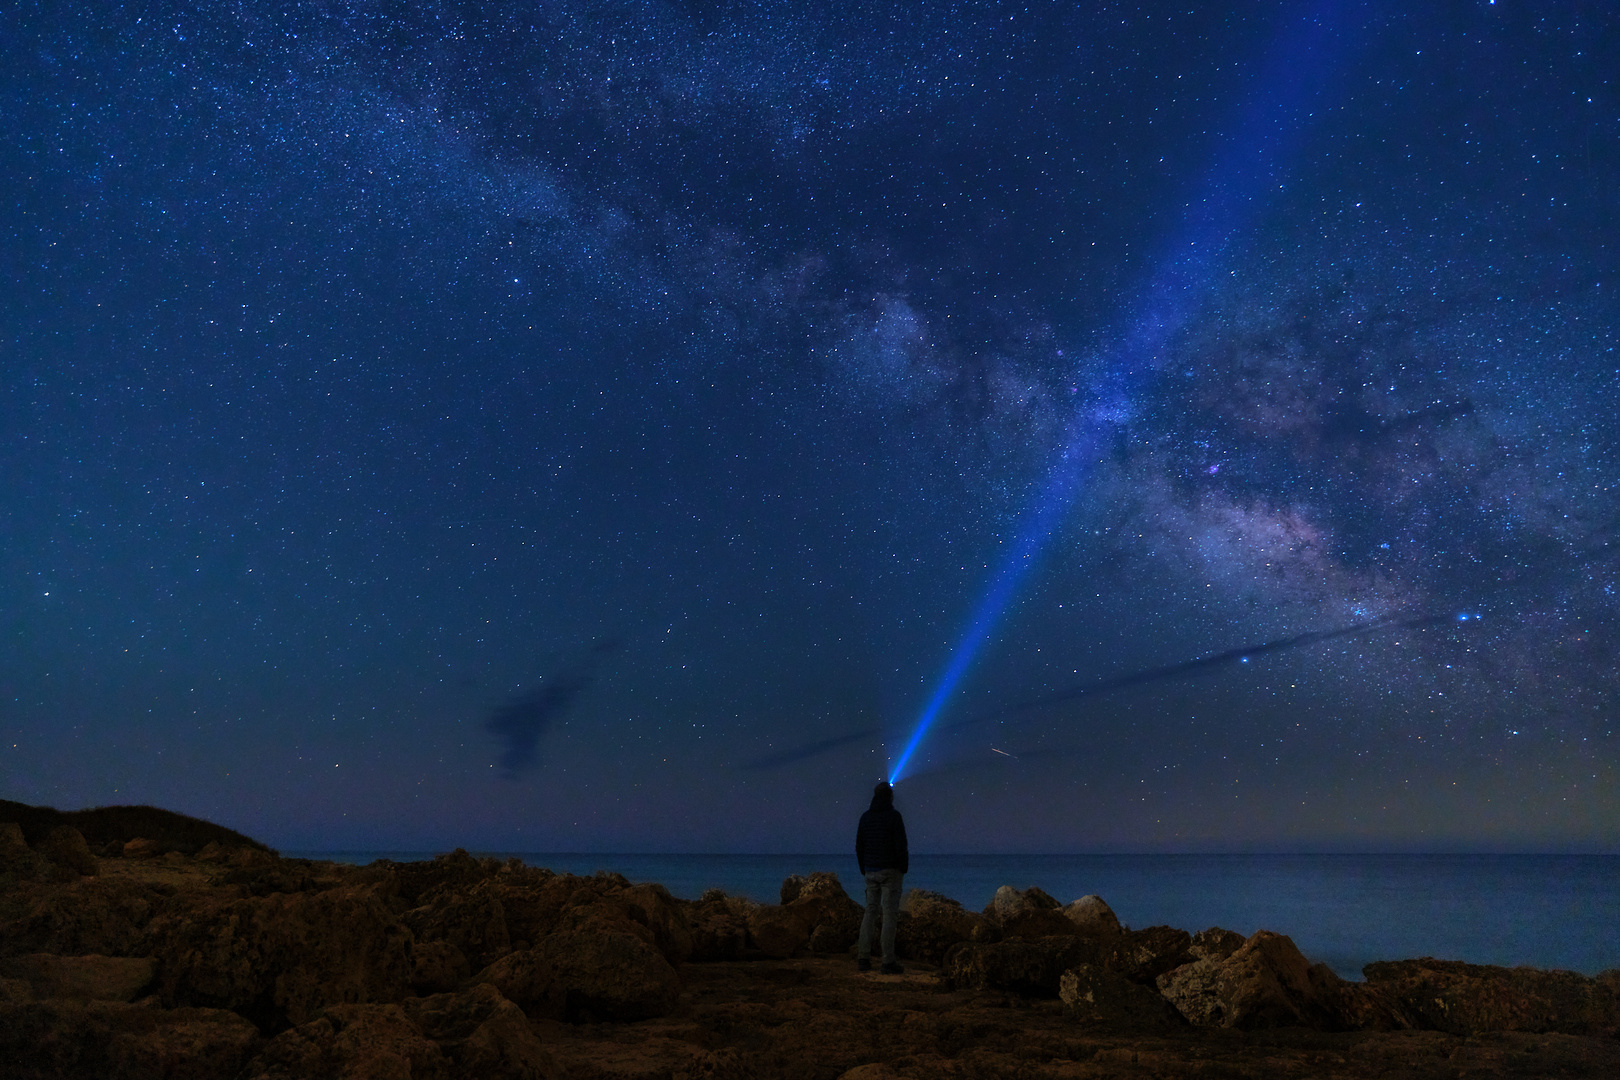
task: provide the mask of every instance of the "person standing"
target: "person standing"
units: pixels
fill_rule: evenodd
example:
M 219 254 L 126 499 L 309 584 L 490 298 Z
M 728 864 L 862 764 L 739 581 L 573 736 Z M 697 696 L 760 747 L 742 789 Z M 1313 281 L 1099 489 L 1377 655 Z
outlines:
M 860 971 L 871 970 L 872 936 L 880 905 L 882 916 L 881 930 L 882 974 L 900 974 L 904 971 L 896 959 L 895 940 L 903 875 L 909 870 L 909 850 L 903 818 L 893 805 L 893 787 L 887 782 L 879 782 L 875 787 L 870 807 L 859 819 L 856 841 L 857 862 L 865 881 L 865 909 L 857 944 L 857 966 Z

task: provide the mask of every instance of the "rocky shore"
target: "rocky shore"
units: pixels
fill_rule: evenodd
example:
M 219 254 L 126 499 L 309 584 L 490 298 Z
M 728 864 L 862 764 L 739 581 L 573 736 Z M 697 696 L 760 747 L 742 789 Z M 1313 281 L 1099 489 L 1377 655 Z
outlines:
M 905 975 L 857 974 L 851 955 L 861 911 L 831 872 L 788 877 L 776 905 L 711 892 L 692 902 L 609 873 L 584 878 L 455 852 L 426 862 L 349 865 L 281 858 L 263 845 L 218 826 L 147 807 L 69 813 L 0 801 L 0 1073 L 9 1078 L 92 1077 L 248 1080 L 765 1077 L 1361 1077 L 1620 1076 L 1620 970 L 1597 975 L 1478 966 L 1430 958 L 1369 964 L 1356 984 L 1308 961 L 1284 934 L 1126 927 L 1098 896 L 1063 904 L 1038 889 L 1002 888 L 982 913 L 919 889 L 908 893 L 898 932 Z

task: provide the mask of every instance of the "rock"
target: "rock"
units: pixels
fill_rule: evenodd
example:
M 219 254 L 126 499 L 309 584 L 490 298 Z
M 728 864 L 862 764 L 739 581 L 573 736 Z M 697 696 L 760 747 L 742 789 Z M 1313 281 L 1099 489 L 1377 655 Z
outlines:
M 1020 892 L 1008 885 L 1002 885 L 984 910 L 985 917 L 997 925 L 1005 936 L 1031 939 L 1078 932 L 1078 926 L 1065 916 L 1062 906 L 1057 900 L 1035 886 Z
M 66 956 L 92 954 L 126 956 L 146 951 L 145 929 L 154 915 L 177 902 L 160 887 L 126 879 L 104 876 L 39 887 L 0 909 L 0 955 L 17 955 L 40 952 Z
M 99 871 L 97 861 L 79 830 L 69 825 L 62 825 L 53 828 L 47 833 L 40 847 L 43 854 L 60 867 L 74 875 L 85 876 L 95 876 Z
M 1004 991 L 1032 997 L 1054 998 L 1058 996 L 1062 973 L 1083 964 L 1099 964 L 1103 951 L 1095 940 L 1068 934 L 1033 940 L 1018 939 L 991 943 L 964 943 L 954 946 L 946 955 L 942 973 L 948 984 L 955 988 Z
M 412 971 L 410 930 L 374 896 L 362 890 L 335 889 L 317 893 L 280 894 L 218 903 L 155 920 L 150 930 L 153 954 L 160 963 L 159 993 L 165 1005 L 202 1005 L 235 1009 L 269 1032 L 310 1022 L 329 1006 L 345 1003 L 387 1003 L 407 996 Z
M 0 977 L 0 1004 L 17 1004 L 34 1002 L 35 998 L 30 983 L 22 979 Z
M 58 1080 L 65 1077 L 116 1077 L 120 1080 L 211 1080 L 235 1076 L 263 1041 L 253 1024 L 229 1011 L 194 1008 L 163 1010 L 122 1003 L 55 1001 L 28 1004 L 0 1004 L 0 1057 L 7 1080 Z
M 481 983 L 460 994 L 441 994 L 402 1003 L 406 1014 L 426 1036 L 436 1042 L 453 1063 L 455 1075 L 473 1080 L 540 1080 L 561 1075 L 549 1052 L 518 1006 L 504 998 L 493 984 Z
M 1084 1025 L 1133 1030 L 1169 1030 L 1185 1027 L 1187 1022 L 1177 1010 L 1157 991 L 1097 965 L 1082 964 L 1063 973 L 1059 983 L 1059 996 L 1069 1017 Z
M 1140 930 L 1119 932 L 1104 964 L 1111 970 L 1134 982 L 1154 986 L 1159 976 L 1194 960 L 1189 950 L 1191 938 L 1186 931 L 1168 926 L 1156 926 Z
M 1572 972 L 1491 966 L 1425 958 L 1368 964 L 1363 970 L 1367 989 L 1388 1005 L 1396 1017 L 1408 1026 L 1465 1035 L 1493 1031 L 1553 1032 L 1613 1038 L 1620 1029 L 1620 972 L 1606 972 L 1594 979 Z
M 691 929 L 693 945 L 690 959 L 694 962 L 730 961 L 743 960 L 748 944 L 748 925 L 746 903 L 739 898 L 730 898 L 718 889 L 706 891 L 703 899 L 687 908 L 687 919 Z
M 928 964 L 941 964 L 950 948 L 960 942 L 985 940 L 988 931 L 991 937 L 999 937 L 999 930 L 982 915 L 965 909 L 955 900 L 937 893 L 914 888 L 907 892 L 901 903 L 901 916 L 897 924 L 896 944 L 899 955 Z
M 644 926 L 651 932 L 653 943 L 673 966 L 678 966 L 690 960 L 693 949 L 693 931 L 683 907 L 662 884 L 640 884 L 616 890 L 609 896 L 630 920 Z
M 123 844 L 122 849 L 123 857 L 129 859 L 145 859 L 154 858 L 163 853 L 162 849 L 156 841 L 142 837 L 136 837 Z
M 661 953 L 641 937 L 610 925 L 588 923 L 557 931 L 529 950 L 511 953 L 477 975 L 477 981 L 491 983 L 506 997 L 531 1015 L 571 1021 L 638 1020 L 666 1014 L 673 1008 L 681 990 L 679 976 Z
M 793 900 L 784 900 L 783 906 L 797 915 L 809 928 L 807 946 L 811 951 L 821 953 L 842 953 L 855 945 L 864 909 L 850 898 L 836 874 L 829 872 L 814 872 L 806 878 L 798 878 L 796 886 L 790 889 L 791 878 L 784 881 L 782 895 L 787 896 L 791 890 Z
M 1194 1025 L 1246 1029 L 1298 1026 L 1324 1028 L 1337 1026 L 1333 1013 L 1312 985 L 1309 964 L 1288 937 L 1261 929 L 1225 960 L 1197 960 L 1160 976 L 1157 983 L 1162 994 Z
M 1093 894 L 1081 897 L 1062 908 L 1062 914 L 1084 932 L 1096 934 L 1108 934 L 1121 932 L 1122 928 L 1118 918 L 1109 906 L 1098 896 Z
M 352 1004 L 332 1006 L 317 1018 L 287 1030 L 271 1040 L 241 1073 L 242 1080 L 317 1080 L 364 1077 L 368 1080 L 450 1080 L 451 1064 L 436 1044 L 425 1037 L 398 1005 Z
M 472 969 L 462 951 L 448 941 L 414 943 L 411 949 L 412 972 L 410 982 L 411 990 L 418 994 L 434 994 L 447 992 L 455 989 L 470 976 Z
M 809 943 L 810 928 L 800 913 L 793 908 L 776 905 L 757 905 L 748 912 L 748 927 L 750 940 L 753 946 L 767 957 L 773 959 L 785 959 L 793 956 Z
M 20 825 L 14 822 L 0 822 L 0 864 L 26 858 L 32 853 L 26 841 Z
M 1224 960 L 1244 944 L 1245 938 L 1238 933 L 1217 927 L 1211 927 L 1192 936 L 1187 950 L 1194 959 Z
M 480 970 L 511 950 L 504 908 L 499 898 L 476 889 L 465 893 L 442 890 L 435 893 L 431 902 L 404 913 L 400 918 L 412 931 L 417 942 L 427 943 L 442 942 L 456 946 L 472 970 Z
M 95 955 L 65 957 L 44 953 L 35 953 L 0 960 L 0 976 L 27 981 L 34 998 L 130 1002 L 141 996 L 154 980 L 157 968 L 156 961 L 148 957 L 110 957 Z

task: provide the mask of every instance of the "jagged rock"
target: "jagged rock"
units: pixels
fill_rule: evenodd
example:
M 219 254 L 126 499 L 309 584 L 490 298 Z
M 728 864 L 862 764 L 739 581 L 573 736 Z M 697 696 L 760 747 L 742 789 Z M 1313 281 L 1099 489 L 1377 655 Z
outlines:
M 315 893 L 281 894 L 233 901 L 187 910 L 156 920 L 150 928 L 153 955 L 160 961 L 159 991 L 165 1006 L 193 1004 L 236 1009 L 269 1032 L 311 1021 L 325 1008 L 342 1003 L 386 1003 L 406 997 L 412 972 L 410 931 L 375 897 L 363 891 L 340 889 Z
M 1552 1032 L 1613 1038 L 1620 1029 L 1620 971 L 1607 971 L 1593 979 L 1573 972 L 1491 966 L 1424 958 L 1368 964 L 1363 970 L 1368 991 L 1376 995 L 1408 1026 L 1465 1035 L 1493 1031 Z
M 1186 1026 L 1186 1019 L 1157 991 L 1098 965 L 1083 964 L 1064 972 L 1059 979 L 1059 996 L 1068 1015 L 1079 1023 L 1115 1029 L 1148 1030 L 1167 1030 Z
M 815 953 L 843 953 L 856 943 L 864 909 L 849 896 L 835 873 L 817 871 L 806 877 L 793 876 L 784 881 L 782 889 L 783 902 L 784 907 L 796 913 L 809 928 L 807 947 Z
M 406 912 L 401 917 L 419 942 L 446 942 L 460 950 L 472 970 L 480 970 L 511 950 L 504 908 L 498 897 L 476 889 L 468 892 L 437 891 L 429 903 Z
M 901 916 L 897 923 L 896 946 L 900 956 L 930 964 L 941 964 L 950 948 L 961 942 L 999 937 L 999 930 L 981 914 L 965 910 L 960 903 L 941 894 L 915 888 L 907 891 L 901 903 Z
M 32 853 L 26 841 L 20 825 L 14 822 L 0 822 L 0 863 L 23 859 Z
M 1078 898 L 1062 908 L 1063 915 L 1084 932 L 1094 934 L 1111 934 L 1123 932 L 1121 925 L 1113 910 L 1098 896 L 1094 894 Z
M 448 941 L 416 942 L 411 949 L 412 972 L 410 982 L 411 990 L 418 994 L 437 994 L 453 990 L 468 978 L 473 970 L 461 950 Z
M 532 1015 L 572 1021 L 609 1020 L 637 1020 L 668 1013 L 680 994 L 680 978 L 662 954 L 644 938 L 612 924 L 586 919 L 576 926 L 560 929 L 527 951 L 510 953 L 476 976 L 477 981 L 492 983 L 504 996 Z
M 1242 946 L 1246 940 L 1241 934 L 1218 927 L 1211 927 L 1193 935 L 1187 950 L 1195 960 L 1225 960 Z
M 802 915 L 795 908 L 776 905 L 757 905 L 748 912 L 748 928 L 751 944 L 768 958 L 783 959 L 790 958 L 809 943 L 810 929 Z
M 1153 986 L 1159 976 L 1194 960 L 1189 950 L 1191 938 L 1186 931 L 1168 926 L 1156 926 L 1140 930 L 1119 932 L 1105 961 L 1106 968 L 1132 981 Z
M 694 962 L 731 961 L 744 959 L 748 944 L 747 903 L 740 898 L 730 898 L 717 888 L 705 892 L 702 899 L 688 908 L 687 917 L 692 934 L 693 947 L 690 959 Z
M 241 1073 L 243 1080 L 336 1080 L 354 1078 L 385 1080 L 450 1080 L 450 1062 L 435 1043 L 426 1038 L 398 1005 L 351 1004 L 329 1007 L 320 1016 L 281 1033 L 265 1045 Z
M 989 943 L 963 943 L 952 947 L 945 957 L 942 973 L 948 984 L 956 988 L 1005 991 L 1026 996 L 1052 998 L 1058 995 L 1062 973 L 1083 964 L 1099 964 L 1104 951 L 1097 940 L 1070 934 L 1031 940 L 1020 939 Z
M 1031 939 L 1078 932 L 1076 924 L 1066 917 L 1062 906 L 1057 900 L 1036 886 L 1020 891 L 1003 884 L 983 911 L 985 917 L 995 923 L 1006 937 L 1016 936 Z
M 0 956 L 41 952 L 67 956 L 91 954 L 126 956 L 145 951 L 145 928 L 156 913 L 176 903 L 161 887 L 114 877 L 79 878 L 69 883 L 37 887 L 25 894 L 12 894 L 0 909 Z
M 164 852 L 158 842 L 144 837 L 137 837 L 129 840 L 122 845 L 122 857 L 129 859 L 144 859 L 155 858 Z
M 677 967 L 690 959 L 693 949 L 693 933 L 684 908 L 662 884 L 650 883 L 617 889 L 607 896 L 629 919 L 647 928 L 651 933 L 653 943 L 671 964 Z
M 439 994 L 426 998 L 410 999 L 402 1004 L 406 1014 L 428 1038 L 434 1040 L 453 1063 L 453 1074 L 471 1080 L 540 1080 L 561 1075 L 552 1058 L 519 1007 L 502 996 L 493 984 L 481 983 L 459 994 Z
M 1298 1026 L 1338 1027 L 1334 1014 L 1312 983 L 1311 966 L 1287 936 L 1261 929 L 1225 960 L 1198 960 L 1160 976 L 1157 983 L 1162 994 L 1194 1025 L 1246 1029 Z
M 95 955 L 65 957 L 44 953 L 35 953 L 0 960 L 0 976 L 27 981 L 34 998 L 130 1002 L 140 996 L 155 979 L 157 962 L 149 957 L 110 957 Z
M 79 830 L 69 825 L 61 825 L 53 828 L 48 832 L 40 846 L 40 852 L 71 876 L 96 876 L 99 872 L 97 861 Z
M 214 1080 L 237 1075 L 263 1040 L 256 1028 L 242 1017 L 224 1010 L 193 1008 L 166 1010 L 122 1003 L 52 1001 L 0 1006 L 0 1062 L 7 1080 L 58 1080 L 65 1077 L 115 1077 L 121 1080 Z

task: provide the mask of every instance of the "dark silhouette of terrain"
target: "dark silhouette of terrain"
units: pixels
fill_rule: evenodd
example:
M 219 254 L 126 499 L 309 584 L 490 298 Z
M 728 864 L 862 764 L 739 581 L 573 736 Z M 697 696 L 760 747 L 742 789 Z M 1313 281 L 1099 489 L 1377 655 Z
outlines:
M 246 847 L 274 853 L 268 846 L 223 826 L 172 811 L 145 805 L 100 807 L 67 812 L 0 799 L 0 822 L 15 822 L 20 826 L 25 840 L 30 846 L 38 846 L 53 829 L 64 825 L 77 829 L 92 848 L 104 848 L 142 838 L 153 842 L 158 850 L 193 855 L 212 841 L 229 848 Z

